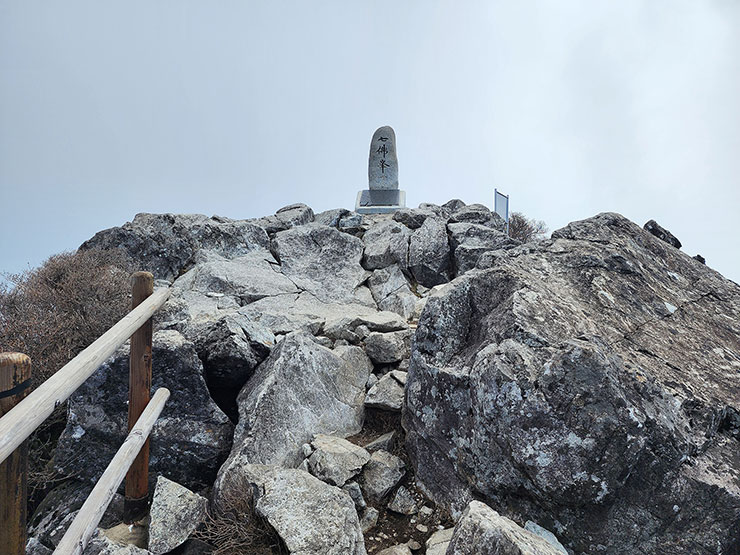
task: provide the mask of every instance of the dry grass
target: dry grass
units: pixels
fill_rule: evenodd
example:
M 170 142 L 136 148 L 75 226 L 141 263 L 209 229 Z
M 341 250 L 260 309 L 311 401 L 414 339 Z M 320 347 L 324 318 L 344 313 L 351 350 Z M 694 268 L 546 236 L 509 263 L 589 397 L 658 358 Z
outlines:
M 0 352 L 21 352 L 31 357 L 34 386 L 41 384 L 108 329 L 128 312 L 130 304 L 130 275 L 133 269 L 131 259 L 121 251 L 88 250 L 83 252 L 59 254 L 51 257 L 37 269 L 4 276 L 14 287 L 0 284 Z M 69 477 L 56 474 L 50 462 L 58 439 L 66 424 L 66 404 L 57 408 L 29 439 L 29 515 L 49 489 Z
M 230 486 L 220 498 L 218 505 L 209 510 L 204 526 L 195 533 L 193 537 L 213 547 L 213 555 L 281 555 L 287 552 L 277 534 L 264 519 L 260 518 L 254 511 L 251 486 L 245 479 L 236 483 L 232 482 Z

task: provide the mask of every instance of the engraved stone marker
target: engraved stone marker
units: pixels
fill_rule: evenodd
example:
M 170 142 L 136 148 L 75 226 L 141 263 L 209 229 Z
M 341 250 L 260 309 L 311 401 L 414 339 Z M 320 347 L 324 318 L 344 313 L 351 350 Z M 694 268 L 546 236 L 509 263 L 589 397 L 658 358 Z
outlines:
M 392 128 L 387 125 L 378 129 L 373 136 L 370 147 L 368 174 L 369 182 L 369 188 L 372 190 L 379 189 L 383 190 L 398 189 L 399 185 L 398 180 L 398 163 L 396 151 L 396 145 L 395 134 Z
M 389 213 L 405 206 L 405 192 L 398 189 L 398 166 L 395 133 L 389 125 L 380 128 L 375 132 L 371 141 L 368 168 L 369 189 L 358 192 L 356 207 L 356 212 L 363 214 L 380 213 Z

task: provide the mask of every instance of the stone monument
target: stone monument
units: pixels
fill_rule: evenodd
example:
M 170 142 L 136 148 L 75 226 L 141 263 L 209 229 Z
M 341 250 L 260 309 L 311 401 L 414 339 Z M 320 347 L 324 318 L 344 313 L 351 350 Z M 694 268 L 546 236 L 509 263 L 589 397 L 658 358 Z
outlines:
M 405 207 L 405 192 L 399 190 L 398 175 L 398 165 L 395 134 L 391 126 L 385 126 L 378 129 L 373 135 L 370 147 L 368 172 L 369 184 L 369 189 L 360 191 L 357 197 L 355 211 L 361 214 L 389 213 Z

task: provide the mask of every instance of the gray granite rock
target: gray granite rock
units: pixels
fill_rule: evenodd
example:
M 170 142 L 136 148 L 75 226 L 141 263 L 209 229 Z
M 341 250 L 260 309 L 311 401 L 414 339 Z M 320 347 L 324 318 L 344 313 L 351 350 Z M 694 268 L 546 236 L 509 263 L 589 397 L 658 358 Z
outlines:
M 398 314 L 387 312 L 378 312 L 376 305 L 370 306 L 356 302 L 348 304 L 322 302 L 309 292 L 304 292 L 298 295 L 283 295 L 262 299 L 237 310 L 251 321 L 268 329 L 275 335 L 282 335 L 295 331 L 301 331 L 313 335 L 323 335 L 335 339 L 350 338 L 354 343 L 358 340 L 354 332 L 358 326 L 370 326 L 377 331 L 387 331 L 405 329 L 408 325 Z
M 338 225 L 338 229 L 343 232 L 354 236 L 361 237 L 367 229 L 364 224 L 365 220 L 364 215 L 353 212 L 350 213 L 340 218 Z
M 426 219 L 435 215 L 434 213 L 428 210 L 407 208 L 403 208 L 393 213 L 393 220 L 398 222 L 413 230 L 420 228 Z
M 376 451 L 381 449 L 389 452 L 392 450 L 397 434 L 395 431 L 390 431 L 380 436 L 366 445 L 365 448 L 370 454 Z
M 83 552 L 83 555 L 147 555 L 152 552 L 138 547 L 134 545 L 119 545 L 104 535 L 103 531 L 98 529 L 96 533 L 92 538 Z
M 411 334 L 409 330 L 404 330 L 400 331 L 390 332 L 385 333 L 375 332 L 369 334 L 364 341 L 365 347 L 365 351 L 372 361 L 377 364 L 384 364 L 393 363 L 409 357 L 410 352 Z
M 405 465 L 401 459 L 383 450 L 378 450 L 371 455 L 370 459 L 363 469 L 361 485 L 365 497 L 372 502 L 381 502 L 400 481 L 405 474 Z
M 451 268 L 451 255 L 445 222 L 435 217 L 426 219 L 419 229 L 415 231 L 410 240 L 409 255 L 409 269 L 416 281 L 427 287 L 431 287 L 449 281 Z
M 507 236 L 505 233 L 481 224 L 463 222 L 465 223 L 451 223 L 447 225 L 450 245 L 453 252 L 454 270 L 455 275 L 460 275 L 475 268 L 481 255 L 485 252 L 502 249 L 508 249 L 518 246 L 520 242 Z
M 602 544 L 617 552 L 657 552 L 688 553 L 692 550 L 734 550 L 738 538 L 726 532 L 737 522 L 738 490 L 722 468 L 738 471 L 734 417 L 723 416 L 740 412 L 734 353 L 740 353 L 740 288 L 617 214 L 602 214 L 554 232 L 552 238 L 514 248 L 497 257 L 491 270 L 467 273 L 430 297 L 415 334 L 403 414 L 407 451 L 414 465 L 416 482 L 434 501 L 457 514 L 473 496 L 539 522 L 559 522 L 569 549 L 585 553 Z
M 454 531 L 454 528 L 449 528 L 447 529 L 439 530 L 431 535 L 427 540 L 425 546 L 426 550 L 425 555 L 445 555 Z
M 483 205 L 479 204 L 471 204 L 460 208 L 451 215 L 451 222 L 463 222 L 481 224 L 503 232 L 505 229 L 505 222 L 500 216 Z
M 365 406 L 371 408 L 400 412 L 403 404 L 404 396 L 404 383 L 407 373 L 394 370 L 382 376 L 375 385 L 372 386 L 365 396 Z
M 364 498 L 360 487 L 358 483 L 353 481 L 345 483 L 341 488 L 348 493 L 352 499 L 354 503 L 357 510 L 358 514 L 366 508 L 367 504 Z
M 393 546 L 389 547 L 377 552 L 377 555 L 411 555 L 412 553 L 408 545 L 404 544 L 400 544 Z
M 353 501 L 347 493 L 337 487 L 331 486 L 300 470 L 258 465 L 245 465 L 239 471 L 253 487 L 255 513 L 266 520 L 277 532 L 291 554 L 300 555 L 366 555 L 362 532 Z
M 397 222 L 390 220 L 371 227 L 363 236 L 364 250 L 362 261 L 365 268 L 370 270 L 384 268 L 394 264 L 405 270 L 408 266 L 409 243 L 411 232 L 407 227 Z
M 228 460 L 223 464 L 214 488 L 218 490 L 226 477 L 248 463 L 272 464 L 296 467 L 302 460 L 302 445 L 310 441 L 315 434 L 328 433 L 340 436 L 349 436 L 361 430 L 364 415 L 363 404 L 369 367 L 355 364 L 354 348 L 346 348 L 338 354 L 318 344 L 305 334 L 291 333 L 281 340 L 239 394 L 238 399 L 240 417 L 234 436 L 234 445 Z
M 164 477 L 159 475 L 154 492 L 150 512 L 148 549 L 155 555 L 161 555 L 169 552 L 185 542 L 191 534 L 206 518 L 208 503 L 207 499 Z
M 363 448 L 341 438 L 317 433 L 312 442 L 314 450 L 308 459 L 308 465 L 310 473 L 325 482 L 340 487 L 359 473 L 364 465 L 370 459 L 370 454 Z
M 35 537 L 32 537 L 27 540 L 25 551 L 25 555 L 52 555 L 53 551 L 49 548 L 44 545 Z
M 282 274 L 288 277 L 300 290 L 309 292 L 322 302 L 333 302 L 347 303 L 355 301 L 354 290 L 366 280 L 366 273 L 360 264 L 364 246 L 360 239 L 326 226 L 313 223 L 277 233 L 272 242 L 272 250 L 280 262 Z
M 173 293 L 175 297 L 182 296 L 190 302 L 193 292 L 202 296 L 220 294 L 237 299 L 240 304 L 247 304 L 266 297 L 288 294 L 297 294 L 300 290 L 293 281 L 280 272 L 280 268 L 271 254 L 266 251 L 256 251 L 234 259 L 212 258 L 195 266 L 175 281 L 173 285 Z
M 682 245 L 680 241 L 669 231 L 659 225 L 656 221 L 651 219 L 644 224 L 643 228 L 647 231 L 661 240 L 673 246 L 678 249 L 680 249 Z
M 486 505 L 477 501 L 472 501 L 465 510 L 461 518 L 456 525 L 446 553 L 450 555 L 486 555 L 493 553 L 504 555 L 560 555 L 560 553 L 541 537 L 522 528 L 507 518 L 502 516 Z
M 415 499 L 408 489 L 403 486 L 400 486 L 388 504 L 388 509 L 399 514 L 410 515 L 417 513 L 418 509 Z
M 364 534 L 366 533 L 377 525 L 378 520 L 379 516 L 379 511 L 373 507 L 368 506 L 364 511 L 361 518 L 360 523 L 361 528 Z
M 229 453 L 233 428 L 231 422 L 211 398 L 204 379 L 203 366 L 197 355 L 194 345 L 173 329 L 154 333 L 152 360 L 152 393 L 159 387 L 169 388 L 171 395 L 152 431 L 151 442 L 150 472 L 165 474 L 192 489 L 197 489 L 211 483 L 219 467 Z M 96 482 L 127 435 L 129 354 L 128 346 L 123 346 L 107 361 L 70 397 L 66 429 L 59 440 L 54 460 L 55 468 L 64 475 L 69 474 L 91 482 Z
M 567 550 L 562 545 L 553 533 L 532 521 L 526 521 L 524 529 L 541 537 L 549 543 L 556 551 L 562 555 L 569 555 Z
M 344 339 L 355 342 L 359 340 L 356 329 L 362 325 L 372 332 L 398 332 L 402 330 L 408 330 L 408 323 L 396 313 L 387 311 L 378 311 L 348 306 L 342 310 L 341 308 L 325 319 L 322 331 L 324 335 L 333 339 Z
M 409 282 L 399 266 L 394 264 L 385 268 L 374 271 L 367 282 L 368 286 L 379 309 L 397 313 L 407 320 L 416 317 L 419 296 L 412 292 Z
M 265 250 L 269 248 L 269 238 L 263 229 L 247 221 L 212 218 L 202 215 L 144 214 L 137 214 L 132 222 L 99 232 L 92 238 L 81 245 L 80 249 L 123 249 L 136 262 L 139 269 L 152 272 L 156 278 L 173 280 L 185 269 L 192 265 L 198 255 L 214 254 L 227 259 L 242 256 L 255 250 Z
M 260 226 L 270 235 L 298 226 L 304 225 L 314 221 L 314 214 L 311 208 L 303 204 L 298 203 L 286 206 L 278 210 L 274 215 L 252 220 L 252 223 Z
M 441 206 L 447 213 L 451 215 L 458 211 L 467 206 L 465 202 L 459 199 L 452 199 Z
M 332 227 L 338 227 L 339 223 L 342 218 L 351 214 L 349 210 L 341 208 L 339 209 L 334 209 L 325 211 L 315 215 L 315 222 Z

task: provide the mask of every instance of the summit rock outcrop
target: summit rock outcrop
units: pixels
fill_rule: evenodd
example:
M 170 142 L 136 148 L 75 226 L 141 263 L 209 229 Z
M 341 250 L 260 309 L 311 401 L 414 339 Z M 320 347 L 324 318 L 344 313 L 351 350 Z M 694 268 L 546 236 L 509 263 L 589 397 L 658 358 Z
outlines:
M 122 248 L 173 293 L 155 319 L 154 386 L 167 386 L 173 394 L 152 436 L 152 481 L 160 475 L 209 498 L 212 511 L 234 496 L 245 498 L 291 552 L 306 555 L 330 552 L 377 553 L 383 549 L 419 553 L 425 543 L 438 553 L 479 553 L 481 532 L 525 553 L 528 543 L 548 551 L 539 534 L 560 553 L 736 553 L 740 547 L 740 286 L 678 250 L 667 233 L 643 229 L 618 214 L 607 213 L 567 225 L 548 238 L 522 244 L 506 235 L 503 221 L 484 206 L 453 200 L 441 206 L 426 204 L 388 214 L 359 214 L 342 209 L 318 213 L 300 203 L 263 218 L 243 220 L 196 215 L 140 214 L 131 222 L 96 234 L 80 248 Z M 34 521 L 33 541 L 51 549 L 66 517 L 64 501 L 75 491 L 74 507 L 100 473 L 125 434 L 127 357 L 124 347 L 70 398 L 68 420 L 53 462 L 60 472 L 73 475 L 78 485 L 57 491 Z

